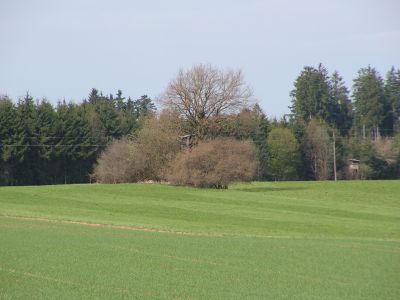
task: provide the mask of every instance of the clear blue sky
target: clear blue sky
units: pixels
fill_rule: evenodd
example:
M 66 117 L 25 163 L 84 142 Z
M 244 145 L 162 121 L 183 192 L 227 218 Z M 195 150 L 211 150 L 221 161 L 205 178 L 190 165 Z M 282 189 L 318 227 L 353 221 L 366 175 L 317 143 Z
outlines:
M 159 96 L 180 67 L 186 68 L 198 63 L 209 63 L 224 68 L 241 68 L 263 110 L 270 116 L 280 116 L 289 111 L 290 100 L 289 93 L 297 76 L 305 65 L 317 65 L 320 61 L 331 71 L 338 70 L 350 88 L 359 68 L 372 65 L 383 75 L 393 66 L 400 68 L 400 0 L 339 0 L 333 1 L 311 0 L 296 1 L 276 0 L 229 0 L 168 1 L 154 0 L 133 1 L 36 0 L 0 0 L 0 94 L 7 94 L 15 100 L 29 91 L 35 98 L 46 97 L 54 103 L 63 98 L 78 102 L 87 96 L 91 88 L 95 87 L 107 94 L 121 89 L 127 95 L 138 97 L 144 94 L 154 97 Z

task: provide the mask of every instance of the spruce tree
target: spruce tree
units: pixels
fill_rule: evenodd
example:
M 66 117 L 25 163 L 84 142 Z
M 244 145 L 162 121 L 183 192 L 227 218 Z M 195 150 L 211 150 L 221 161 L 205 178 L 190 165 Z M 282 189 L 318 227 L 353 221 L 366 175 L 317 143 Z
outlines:
M 39 177 L 38 173 L 39 151 L 39 138 L 36 107 L 32 96 L 27 93 L 26 96 L 18 101 L 16 109 L 16 113 L 15 130 L 13 138 L 13 149 L 12 156 L 16 163 L 16 175 L 18 184 L 37 184 Z
M 14 156 L 13 158 L 14 149 L 13 145 L 15 133 L 16 121 L 16 108 L 11 99 L 6 96 L 0 98 L 0 185 L 8 185 L 14 183 Z
M 385 126 L 385 120 L 390 112 L 390 107 L 386 104 L 388 103 L 384 93 L 384 87 L 382 78 L 375 69 L 369 66 L 366 68 L 359 69 L 358 76 L 354 81 L 353 88 L 353 96 L 355 108 L 356 118 L 359 128 L 362 130 L 364 138 L 369 132 L 372 132 L 375 139 L 380 137 L 382 132 L 386 134 L 393 128 Z
M 291 93 L 292 101 L 291 112 L 298 118 L 307 121 L 314 117 L 331 123 L 334 119 L 334 113 L 335 107 L 330 96 L 330 92 L 328 72 L 324 66 L 320 64 L 317 69 L 306 65 L 294 84 L 294 88 Z
M 44 98 L 37 106 L 38 137 L 38 147 L 40 161 L 39 162 L 40 166 L 38 172 L 40 173 L 39 178 L 40 183 L 43 184 L 56 183 L 57 170 L 56 166 L 53 162 L 56 157 L 54 146 L 57 141 L 60 137 L 56 136 L 57 121 L 57 115 L 55 111 L 53 106 Z
M 351 102 L 349 96 L 349 92 L 342 78 L 336 70 L 332 75 L 330 81 L 330 95 L 332 103 L 334 106 L 334 117 L 332 122 L 335 127 L 339 129 L 341 135 L 346 135 L 351 127 L 353 115 Z
M 156 109 L 156 108 L 154 104 L 150 98 L 146 95 L 142 95 L 141 97 L 133 102 L 134 109 L 134 113 L 135 113 L 137 119 L 143 116 L 147 116 L 155 113 Z
M 385 84 L 385 94 L 391 107 L 393 119 L 394 127 L 395 125 L 399 131 L 400 129 L 400 69 L 395 70 L 393 66 L 387 74 Z
M 63 182 L 66 183 L 87 182 L 90 173 L 98 150 L 83 108 L 71 103 L 67 104 L 64 102 L 59 104 L 57 111 L 59 120 L 56 132 L 61 137 L 58 141 L 55 147 L 61 170 L 60 174 Z

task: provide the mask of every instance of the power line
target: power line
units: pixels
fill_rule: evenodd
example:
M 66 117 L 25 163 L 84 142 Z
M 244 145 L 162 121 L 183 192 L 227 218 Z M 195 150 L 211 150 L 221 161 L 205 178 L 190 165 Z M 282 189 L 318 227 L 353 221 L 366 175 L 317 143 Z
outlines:
M 10 144 L 5 144 L 1 145 L 0 143 L 0 147 L 101 147 L 106 145 L 95 145 L 77 144 L 44 144 L 28 145 Z

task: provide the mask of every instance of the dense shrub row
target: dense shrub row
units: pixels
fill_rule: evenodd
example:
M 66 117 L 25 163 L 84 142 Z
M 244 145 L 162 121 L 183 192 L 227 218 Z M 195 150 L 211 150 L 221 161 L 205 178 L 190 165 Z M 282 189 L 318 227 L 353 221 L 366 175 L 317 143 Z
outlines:
M 99 183 L 115 183 L 145 181 L 149 180 L 156 181 L 166 181 L 179 185 L 189 185 L 199 187 L 227 188 L 230 183 L 236 181 L 248 181 L 254 179 L 255 172 L 257 164 L 256 159 L 256 151 L 254 145 L 247 141 L 239 141 L 232 138 L 221 138 L 200 142 L 191 149 L 181 151 L 179 135 L 176 127 L 173 126 L 173 121 L 164 115 L 161 119 L 153 118 L 147 120 L 146 125 L 139 133 L 135 140 L 116 140 L 101 154 L 94 172 L 94 176 Z

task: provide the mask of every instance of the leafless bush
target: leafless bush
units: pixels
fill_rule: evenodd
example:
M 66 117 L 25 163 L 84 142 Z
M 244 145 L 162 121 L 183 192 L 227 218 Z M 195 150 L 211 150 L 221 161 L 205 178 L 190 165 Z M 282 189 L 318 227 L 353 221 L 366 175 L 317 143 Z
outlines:
M 105 151 L 101 154 L 96 167 L 93 175 L 97 182 L 104 183 L 121 183 L 128 182 L 132 181 L 132 175 L 131 171 L 132 167 L 132 158 L 131 153 L 132 145 L 126 140 L 115 140 L 112 144 L 107 147 Z
M 131 154 L 133 159 L 131 172 L 134 179 L 134 181 L 151 180 L 161 180 L 166 168 L 170 161 L 174 159 L 177 154 L 180 150 L 179 125 L 176 119 L 168 113 L 164 113 L 158 118 L 150 118 L 145 121 L 143 128 L 139 133 L 133 145 Z
M 376 140 L 372 142 L 375 149 L 380 159 L 381 158 L 382 159 L 390 162 L 395 161 L 400 154 L 400 149 L 399 145 L 396 145 L 396 141 L 394 138 L 386 137 L 385 138 L 381 138 Z
M 190 152 L 180 154 L 173 162 L 167 174 L 167 180 L 173 184 L 188 185 L 200 187 L 227 188 L 229 183 L 240 181 L 249 181 L 253 178 L 256 167 L 256 154 L 253 145 L 246 141 L 239 141 L 231 139 L 218 139 L 201 143 Z
M 94 176 L 97 181 L 103 183 L 110 183 L 133 182 L 149 180 L 157 181 L 161 180 L 166 168 L 170 161 L 174 159 L 176 155 L 180 150 L 179 127 L 179 123 L 176 118 L 168 113 L 164 113 L 158 118 L 152 116 L 145 120 L 143 126 L 134 141 L 120 140 L 122 141 L 115 141 L 101 154 L 94 172 Z

